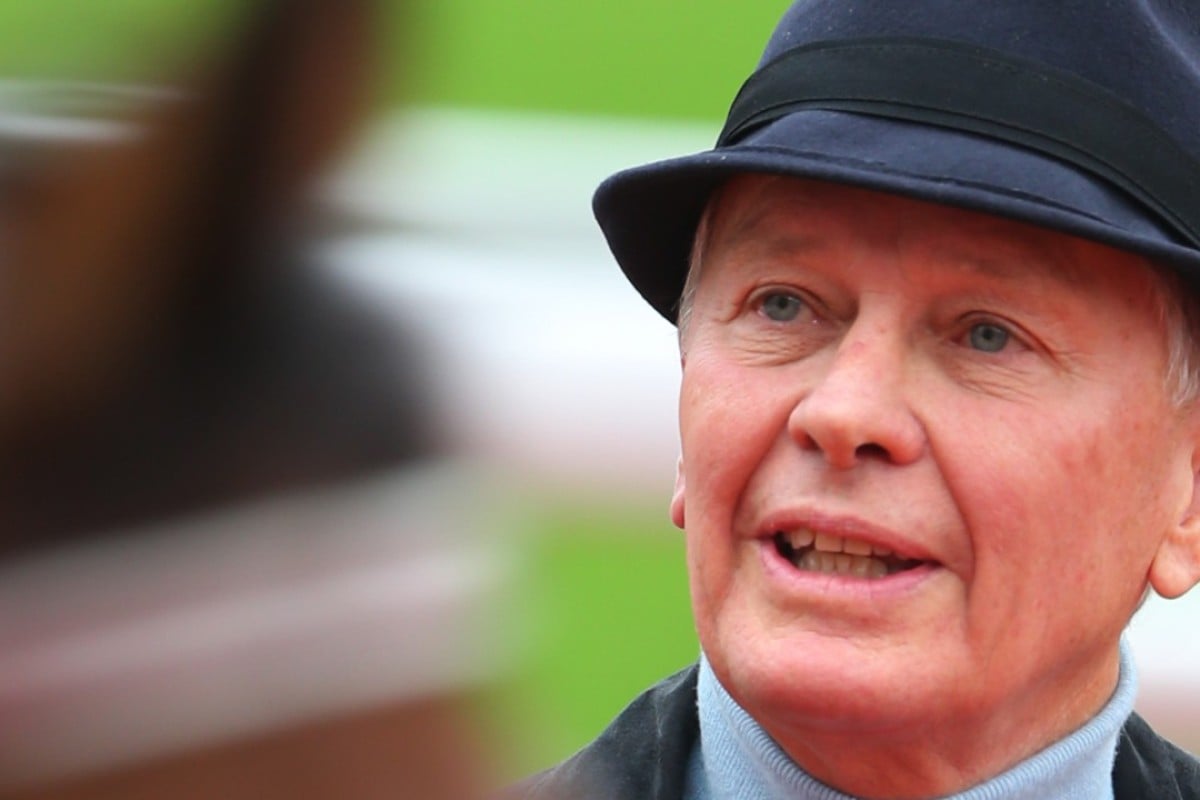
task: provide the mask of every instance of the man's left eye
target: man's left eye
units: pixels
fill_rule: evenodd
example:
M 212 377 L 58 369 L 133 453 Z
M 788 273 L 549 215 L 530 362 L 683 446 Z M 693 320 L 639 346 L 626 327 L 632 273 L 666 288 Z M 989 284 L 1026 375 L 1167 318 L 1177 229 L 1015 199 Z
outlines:
M 761 304 L 761 312 L 771 320 L 779 322 L 787 322 L 795 320 L 801 313 L 805 305 L 803 300 L 793 294 L 781 292 L 774 292 L 763 297 Z
M 994 353 L 1002 351 L 1007 345 L 1011 337 L 1010 333 L 1005 328 L 992 323 L 978 323 L 971 327 L 968 336 L 970 346 L 983 352 Z

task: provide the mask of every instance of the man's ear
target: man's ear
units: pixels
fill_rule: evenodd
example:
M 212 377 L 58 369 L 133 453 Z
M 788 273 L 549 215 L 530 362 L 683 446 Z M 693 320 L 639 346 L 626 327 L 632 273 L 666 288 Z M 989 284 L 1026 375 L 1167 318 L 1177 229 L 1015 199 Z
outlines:
M 682 456 L 677 462 L 677 467 L 675 485 L 670 505 L 670 515 L 674 524 L 682 530 L 685 526 L 685 513 L 684 509 L 685 481 Z
M 1194 446 L 1190 463 L 1181 467 L 1190 466 L 1189 475 L 1180 475 L 1181 499 L 1181 511 L 1176 521 L 1161 541 L 1149 570 L 1149 581 L 1156 593 L 1165 598 L 1172 599 L 1183 595 L 1200 581 L 1200 423 L 1194 423 L 1192 439 Z

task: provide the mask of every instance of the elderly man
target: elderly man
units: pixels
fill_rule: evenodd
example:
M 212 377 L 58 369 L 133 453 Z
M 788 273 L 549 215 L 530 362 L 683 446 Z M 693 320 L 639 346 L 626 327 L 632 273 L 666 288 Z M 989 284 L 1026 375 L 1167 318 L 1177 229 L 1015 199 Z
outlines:
M 1048 3 L 1043 0 L 801 0 L 784 15 L 757 70 L 740 92 L 715 150 L 620 173 L 599 188 L 596 213 L 624 272 L 656 310 L 678 323 L 681 349 L 681 456 L 670 516 L 686 532 L 692 601 L 703 654 L 698 665 L 648 690 L 593 745 L 524 787 L 532 797 L 593 798 L 1200 798 L 1200 764 L 1155 735 L 1132 711 L 1135 679 L 1121 633 L 1147 591 L 1177 597 L 1200 580 L 1200 435 L 1193 284 L 1200 260 L 1200 9 L 1168 0 Z

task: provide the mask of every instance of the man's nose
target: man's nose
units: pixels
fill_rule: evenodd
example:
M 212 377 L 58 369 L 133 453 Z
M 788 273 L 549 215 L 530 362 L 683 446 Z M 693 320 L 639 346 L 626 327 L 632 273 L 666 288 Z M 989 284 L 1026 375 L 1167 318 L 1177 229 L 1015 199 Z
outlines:
M 908 359 L 904 343 L 884 328 L 853 325 L 788 417 L 788 433 L 800 446 L 820 452 L 831 466 L 838 469 L 850 469 L 865 460 L 878 460 L 897 465 L 912 463 L 924 452 L 926 441 L 924 426 L 914 414 L 906 395 Z

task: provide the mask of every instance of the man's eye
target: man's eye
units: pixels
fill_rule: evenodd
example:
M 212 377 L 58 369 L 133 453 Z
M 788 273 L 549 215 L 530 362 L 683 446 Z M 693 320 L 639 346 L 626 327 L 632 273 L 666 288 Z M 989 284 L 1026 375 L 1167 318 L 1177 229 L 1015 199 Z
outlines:
M 780 292 L 776 292 L 766 295 L 761 302 L 761 309 L 763 314 L 773 321 L 786 322 L 795 320 L 802 312 L 805 304 L 800 298 L 794 295 Z
M 983 352 L 994 353 L 1002 351 L 1007 345 L 1010 339 L 1010 333 L 1001 326 L 990 323 L 978 323 L 971 327 L 968 335 L 970 346 Z

